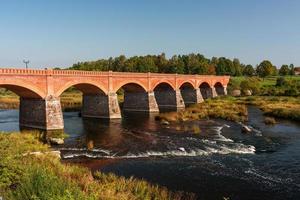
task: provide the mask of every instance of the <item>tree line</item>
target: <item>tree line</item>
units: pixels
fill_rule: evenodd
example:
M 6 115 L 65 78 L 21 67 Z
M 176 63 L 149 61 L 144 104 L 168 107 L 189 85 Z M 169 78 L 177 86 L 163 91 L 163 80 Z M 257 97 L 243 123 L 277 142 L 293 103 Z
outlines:
M 123 55 L 114 58 L 110 57 L 109 59 L 101 59 L 96 61 L 82 62 L 78 62 L 68 69 L 77 70 L 100 71 L 107 71 L 109 70 L 123 72 L 142 72 L 165 73 L 192 74 L 214 75 L 247 76 L 253 76 L 257 75 L 263 77 L 273 75 L 294 75 L 294 64 L 286 65 L 282 65 L 279 71 L 270 61 L 266 60 L 263 61 L 255 67 L 249 64 L 246 65 L 242 63 L 236 57 L 232 60 L 224 57 L 213 57 L 210 59 L 201 54 L 175 55 L 168 59 L 164 53 L 158 55 L 135 56 L 127 58 Z

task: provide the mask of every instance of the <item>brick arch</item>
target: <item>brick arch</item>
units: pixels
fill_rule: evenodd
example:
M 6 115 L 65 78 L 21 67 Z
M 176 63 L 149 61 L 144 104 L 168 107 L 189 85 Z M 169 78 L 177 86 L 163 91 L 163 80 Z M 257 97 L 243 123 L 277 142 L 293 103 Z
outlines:
M 213 97 L 212 87 L 209 83 L 209 82 L 204 81 L 202 82 L 201 82 L 199 86 L 201 94 L 204 100 L 205 99 Z
M 229 81 L 229 78 L 225 77 L 227 78 L 219 79 L 213 79 L 211 83 L 211 86 L 215 86 L 218 82 L 219 83 L 224 87 L 226 87 Z
M 22 97 L 33 98 L 45 98 L 46 96 L 46 92 L 42 89 L 36 86 L 35 85 L 35 84 L 28 81 L 17 79 L 11 79 L 9 80 L 5 79 L 1 79 L 3 80 L 0 80 L 0 87 L 4 87 Z
M 225 95 L 224 86 L 221 82 L 216 82 L 214 85 L 214 87 L 216 91 L 217 95 Z
M 187 81 L 183 81 L 180 85 L 178 85 L 179 90 L 183 85 L 189 84 L 195 89 L 196 89 L 195 86 L 195 85 L 192 81 L 188 80 Z
M 102 93 L 107 94 L 107 89 L 105 89 L 105 87 L 101 85 L 97 82 L 86 80 L 85 81 L 79 80 L 73 80 L 66 83 L 55 92 L 55 96 L 60 96 L 64 91 L 73 86 L 77 87 L 77 88 L 83 92 L 84 92 L 85 88 L 86 86 L 86 88 L 90 87 L 91 88 L 86 90 L 95 90 L 94 93 L 99 93 L 104 92 Z M 90 91 L 87 92 L 90 93 Z
M 156 82 L 151 89 L 151 91 L 155 91 L 154 90 L 158 85 L 163 84 L 167 84 L 174 90 L 176 90 L 176 88 L 170 81 L 166 80 L 163 80 Z
M 140 87 L 145 91 L 148 91 L 146 86 L 141 82 L 137 80 L 134 81 L 128 80 L 124 81 L 123 81 L 119 83 L 115 86 L 114 87 L 114 92 L 116 92 L 124 86 L 126 85 L 133 84 L 131 85 L 136 85 Z
M 201 88 L 199 87 L 203 84 L 207 84 L 211 87 L 215 86 L 213 85 L 215 84 L 208 80 L 202 80 L 204 81 L 200 81 L 197 86 L 197 88 Z

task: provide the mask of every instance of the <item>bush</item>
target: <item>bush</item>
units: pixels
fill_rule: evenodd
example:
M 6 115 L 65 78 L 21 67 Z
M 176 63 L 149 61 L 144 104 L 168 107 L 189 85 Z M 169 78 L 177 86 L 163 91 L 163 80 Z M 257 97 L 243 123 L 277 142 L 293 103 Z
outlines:
M 276 79 L 276 86 L 282 86 L 286 84 L 286 81 L 284 77 L 280 77 Z
M 259 81 L 257 79 L 253 78 L 249 78 L 241 82 L 240 86 L 243 93 L 245 93 L 246 90 L 250 90 L 253 94 L 258 94 L 260 89 L 259 85 Z

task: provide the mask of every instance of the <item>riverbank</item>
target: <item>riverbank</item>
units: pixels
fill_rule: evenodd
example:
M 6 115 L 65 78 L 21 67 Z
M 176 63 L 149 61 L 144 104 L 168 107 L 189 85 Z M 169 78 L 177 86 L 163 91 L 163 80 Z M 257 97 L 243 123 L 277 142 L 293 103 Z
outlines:
M 215 118 L 233 121 L 238 122 L 246 122 L 248 119 L 247 105 L 254 105 L 259 107 L 263 111 L 265 115 L 278 118 L 282 118 L 300 121 L 300 99 L 295 97 L 272 97 L 262 96 L 240 97 L 219 97 L 212 99 L 205 100 L 203 103 L 193 105 L 189 107 L 184 110 L 177 112 L 163 113 L 156 117 L 156 119 L 161 121 L 162 123 L 204 119 Z
M 72 92 L 68 93 L 65 93 L 61 95 L 61 102 L 62 110 L 67 112 L 70 111 L 79 111 L 81 110 L 82 102 L 82 94 L 78 92 Z M 1 95 L 0 98 L 0 109 L 19 109 L 19 98 L 17 95 L 13 94 L 8 94 L 4 95 Z
M 6 199 L 98 199 L 183 199 L 183 193 L 173 193 L 164 188 L 150 184 L 145 181 L 132 178 L 127 179 L 123 177 L 119 177 L 113 174 L 105 174 L 98 172 L 92 174 L 87 168 L 79 166 L 61 163 L 60 159 L 56 153 L 51 153 L 51 147 L 38 141 L 36 134 L 30 133 L 0 133 L 0 153 L 1 157 L 0 164 L 0 195 Z M 193 199 L 192 194 L 184 198 Z

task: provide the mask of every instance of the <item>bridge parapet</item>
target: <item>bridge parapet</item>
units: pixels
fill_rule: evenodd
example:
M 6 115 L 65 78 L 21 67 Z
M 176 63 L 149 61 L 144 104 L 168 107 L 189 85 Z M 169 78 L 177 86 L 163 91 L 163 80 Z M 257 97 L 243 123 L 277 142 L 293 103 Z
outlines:
M 29 69 L 21 69 L 5 68 L 0 68 L 0 74 L 4 74 L 21 75 L 45 75 L 47 74 L 47 70 L 43 70 Z

